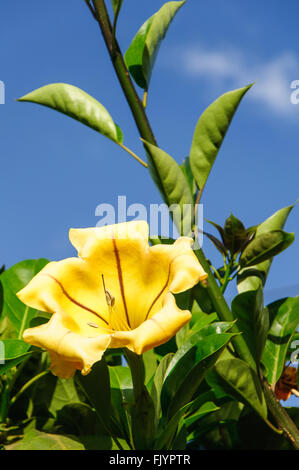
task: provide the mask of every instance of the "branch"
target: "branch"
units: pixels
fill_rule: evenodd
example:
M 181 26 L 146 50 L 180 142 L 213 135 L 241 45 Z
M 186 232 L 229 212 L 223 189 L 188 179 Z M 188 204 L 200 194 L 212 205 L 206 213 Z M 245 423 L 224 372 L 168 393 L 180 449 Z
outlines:
M 125 63 L 117 40 L 113 35 L 112 27 L 104 0 L 93 0 L 93 3 L 99 25 L 111 59 L 112 63 L 121 86 L 133 115 L 136 124 L 142 138 L 152 144 L 157 145 L 157 143 L 145 112 L 143 104 L 139 97 L 132 81 Z

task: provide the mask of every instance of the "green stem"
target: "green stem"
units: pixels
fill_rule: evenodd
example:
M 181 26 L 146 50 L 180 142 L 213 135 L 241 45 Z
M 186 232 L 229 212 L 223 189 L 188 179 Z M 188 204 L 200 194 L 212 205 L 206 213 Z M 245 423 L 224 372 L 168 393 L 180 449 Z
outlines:
M 113 33 L 111 24 L 104 0 L 93 0 L 94 7 L 104 40 L 106 44 L 111 60 L 117 76 L 134 118 L 135 122 L 140 133 L 141 137 L 152 144 L 157 145 L 153 132 L 150 125 L 142 102 L 139 97 L 130 77 L 128 70 L 126 66 L 116 38 L 113 39 Z
M 223 280 L 222 283 L 221 289 L 220 290 L 223 295 L 229 282 L 230 281 L 231 269 L 233 265 L 233 261 L 231 259 L 226 267 L 225 275 Z
M 0 415 L 0 422 L 4 422 L 8 416 L 9 411 L 11 403 L 10 396 L 15 383 L 31 356 L 26 357 L 23 361 L 18 367 L 11 370 L 9 372 L 8 382 L 6 384 L 1 396 Z
M 264 393 L 268 407 L 277 424 L 283 431 L 285 435 L 291 442 L 293 446 L 296 450 L 299 450 L 299 433 L 298 429 L 287 412 L 276 397 L 270 386 L 264 378 L 263 383 Z
M 49 373 L 49 370 L 46 370 L 41 372 L 25 383 L 12 399 L 10 400 L 10 404 L 13 405 L 22 394 L 33 384 L 38 380 L 45 375 Z
M 155 408 L 151 397 L 145 385 L 145 372 L 142 355 L 138 355 L 128 350 L 125 351 L 125 356 L 131 372 L 133 384 L 135 401 L 134 405 L 131 410 L 132 442 L 135 450 L 139 450 L 152 449 L 155 430 Z
M 219 274 L 218 270 L 212 265 L 210 265 L 211 270 L 213 271 L 218 280 L 221 286 L 222 283 L 222 280 L 220 275 Z
M 216 311 L 216 312 L 221 320 L 231 322 L 235 321 L 235 318 L 228 305 L 219 287 L 213 274 L 202 250 L 198 248 L 195 253 L 202 266 L 208 275 L 208 281 L 207 290 Z M 236 335 L 232 340 L 235 348 L 241 359 L 248 363 L 255 371 L 257 370 L 255 361 L 242 335 Z M 231 330 L 234 333 L 241 333 L 235 323 Z
M 145 385 L 144 386 L 145 375 L 145 371 L 143 362 L 142 355 L 138 355 L 126 349 L 125 355 L 126 359 L 131 371 L 132 378 L 134 391 L 135 401 L 137 401 L 143 392 Z
M 121 2 L 119 2 L 117 6 L 117 8 L 115 12 L 114 17 L 112 29 L 112 37 L 113 43 L 112 45 L 113 49 L 112 53 L 114 54 L 115 53 L 116 39 L 116 28 L 117 22 L 121 7 Z
M 118 144 L 119 146 L 128 153 L 134 158 L 141 164 L 146 168 L 149 166 L 139 157 L 131 150 L 124 145 L 125 144 L 119 143 Z

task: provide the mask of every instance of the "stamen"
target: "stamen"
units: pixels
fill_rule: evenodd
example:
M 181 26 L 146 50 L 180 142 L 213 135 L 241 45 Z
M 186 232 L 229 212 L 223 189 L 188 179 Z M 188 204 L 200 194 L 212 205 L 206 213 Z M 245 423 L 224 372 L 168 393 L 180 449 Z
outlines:
M 96 324 L 91 322 L 87 322 L 87 324 L 91 327 L 96 328 L 100 327 Z
M 106 288 L 105 285 L 104 276 L 102 273 L 102 278 L 103 286 L 105 294 L 106 302 L 108 306 L 113 307 L 115 303 L 115 299 Z

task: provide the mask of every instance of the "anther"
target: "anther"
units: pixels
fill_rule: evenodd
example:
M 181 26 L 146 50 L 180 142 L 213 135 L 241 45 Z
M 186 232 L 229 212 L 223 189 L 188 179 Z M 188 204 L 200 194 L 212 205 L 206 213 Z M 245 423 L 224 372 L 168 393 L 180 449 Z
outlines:
M 115 303 L 115 299 L 106 288 L 105 286 L 104 275 L 102 274 L 103 287 L 104 289 L 105 294 L 106 302 L 108 306 L 113 307 Z
M 90 327 L 97 328 L 98 328 L 98 325 L 94 323 L 90 322 L 87 322 L 87 323 Z

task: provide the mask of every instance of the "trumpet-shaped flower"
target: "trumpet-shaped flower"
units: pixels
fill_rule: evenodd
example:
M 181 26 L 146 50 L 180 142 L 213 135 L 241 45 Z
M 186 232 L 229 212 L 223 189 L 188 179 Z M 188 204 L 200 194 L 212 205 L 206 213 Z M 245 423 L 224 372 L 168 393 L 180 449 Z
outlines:
M 101 359 L 106 349 L 124 347 L 139 354 L 166 342 L 191 318 L 191 312 L 177 308 L 173 294 L 185 291 L 207 277 L 191 248 L 192 238 L 181 237 L 171 245 L 162 245 L 148 246 L 148 224 L 142 220 L 109 226 L 70 230 L 70 240 L 78 252 L 78 258 L 71 258 L 47 264 L 17 295 L 26 305 L 53 314 L 47 324 L 25 330 L 23 337 L 24 341 L 49 351 L 51 360 L 51 369 L 54 374 L 66 378 L 71 377 L 78 368 L 84 375 L 90 371 L 93 364 Z

